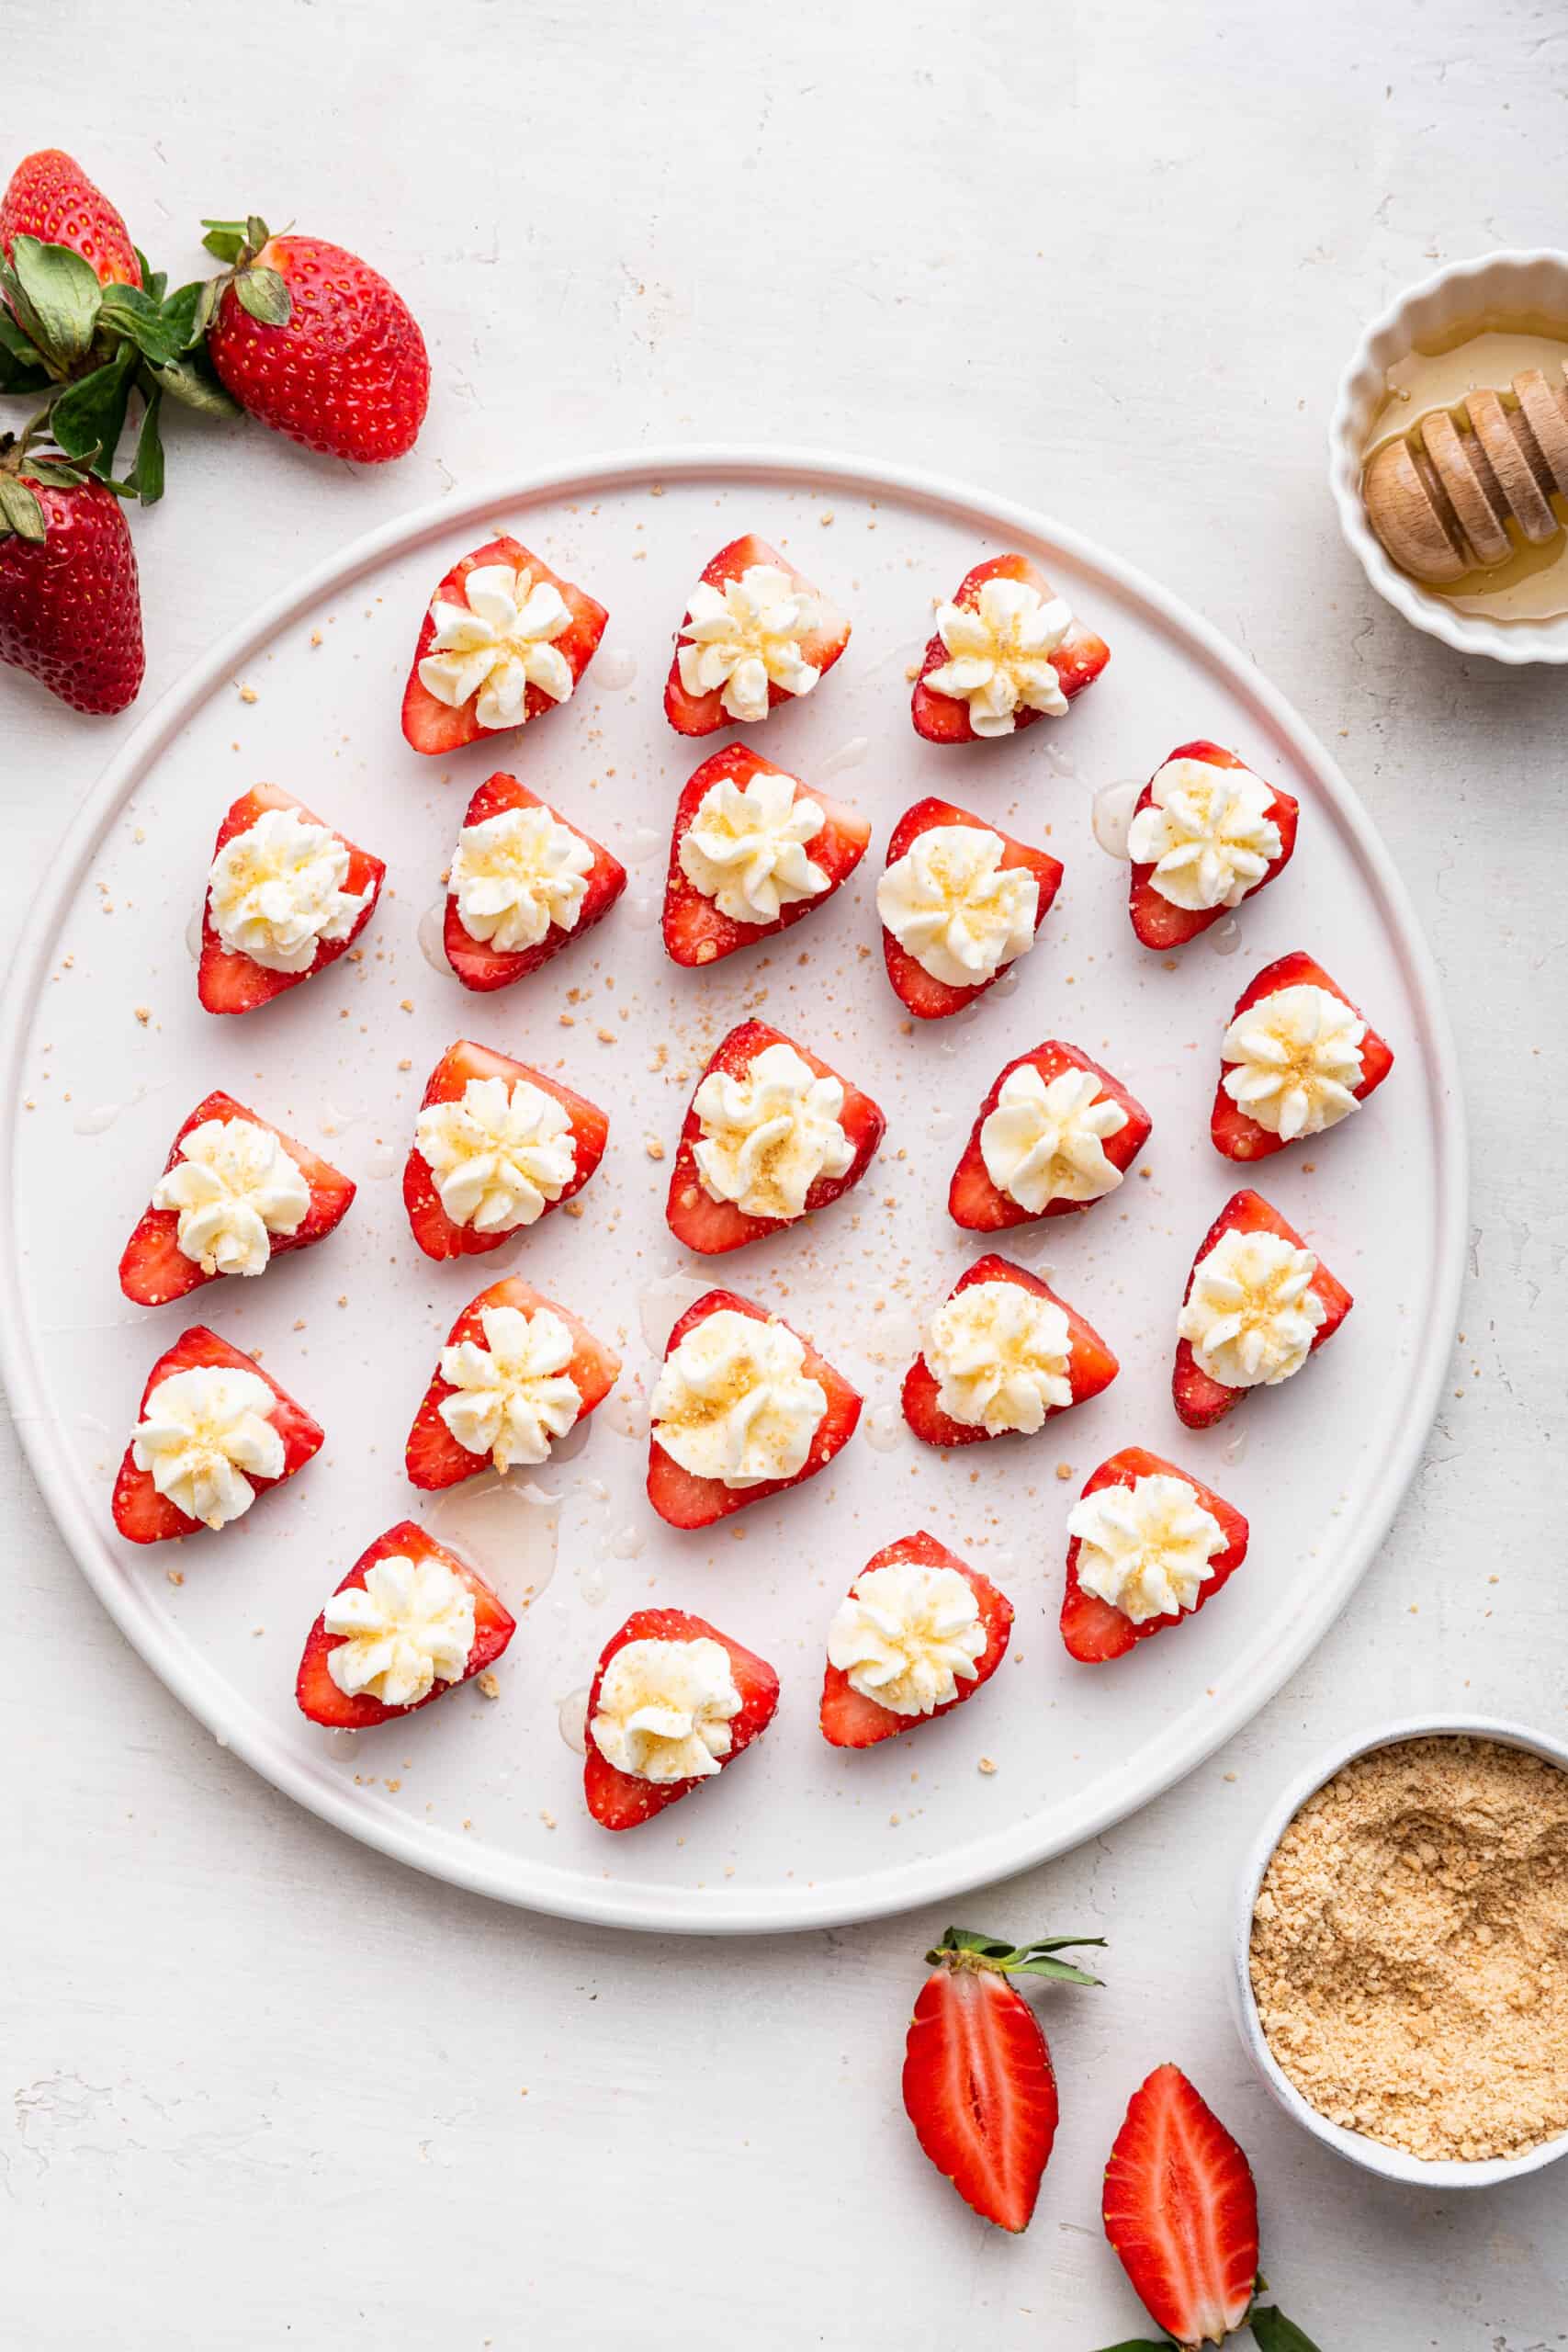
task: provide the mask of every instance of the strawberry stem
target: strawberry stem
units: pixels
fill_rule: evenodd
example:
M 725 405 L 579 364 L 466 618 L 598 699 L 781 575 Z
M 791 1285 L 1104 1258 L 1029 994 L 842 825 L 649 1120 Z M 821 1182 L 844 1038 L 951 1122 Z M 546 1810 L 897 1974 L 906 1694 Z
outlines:
M 1063 1951 L 1093 1947 L 1105 1948 L 1104 1938 L 1070 1936 L 1042 1939 L 1019 1948 L 978 1932 L 949 1927 L 940 1944 L 926 1954 L 927 1964 L 962 1971 L 992 1972 L 1007 1975 L 1030 1974 L 1052 1980 L 1099 1987 L 1102 1980 L 1055 1956 Z

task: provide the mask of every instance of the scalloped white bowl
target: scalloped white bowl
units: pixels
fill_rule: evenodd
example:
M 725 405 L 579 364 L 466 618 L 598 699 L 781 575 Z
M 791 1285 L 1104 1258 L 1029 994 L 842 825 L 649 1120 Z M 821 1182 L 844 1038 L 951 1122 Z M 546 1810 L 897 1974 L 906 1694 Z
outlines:
M 1543 250 L 1502 252 L 1450 266 L 1407 291 L 1370 325 L 1343 375 L 1329 429 L 1330 481 L 1344 535 L 1377 593 L 1415 627 L 1460 650 L 1512 665 L 1568 662 L 1568 616 L 1501 623 L 1457 611 L 1450 601 L 1428 592 L 1393 563 L 1370 526 L 1360 490 L 1365 434 L 1385 396 L 1386 370 L 1427 337 L 1478 320 L 1485 313 L 1537 313 L 1568 322 L 1568 252 Z

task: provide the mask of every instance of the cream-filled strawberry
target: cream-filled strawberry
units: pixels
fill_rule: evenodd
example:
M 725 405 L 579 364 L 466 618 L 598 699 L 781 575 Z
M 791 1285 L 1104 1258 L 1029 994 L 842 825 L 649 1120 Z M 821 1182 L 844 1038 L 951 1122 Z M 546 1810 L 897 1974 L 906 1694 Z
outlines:
M 763 541 L 750 534 L 724 547 L 707 565 L 692 594 L 679 631 L 665 695 L 666 715 L 679 732 L 700 736 L 732 724 L 756 724 L 779 702 L 810 694 L 841 653 L 850 635 L 849 623 L 808 580 Z
M 589 1813 L 604 1826 L 617 1831 L 637 1826 L 726 1769 L 770 1723 L 777 1705 L 779 1680 L 772 1667 L 702 1619 L 672 1609 L 637 1611 L 604 1647 L 591 1687 L 586 1709 L 584 1788 Z
M 407 1440 L 405 1462 L 411 1482 L 426 1490 L 441 1489 L 492 1467 L 498 1471 L 545 1463 L 555 1443 L 588 1417 L 612 1390 L 620 1369 L 619 1357 L 570 1312 L 517 1278 L 507 1278 L 472 1299 L 455 1323 Z
M 428 1256 L 440 1259 L 491 1250 L 575 1194 L 595 1171 L 608 1138 L 608 1119 L 597 1107 L 538 1070 L 468 1041 L 458 1041 L 439 1062 L 425 1090 L 404 1175 L 404 1200 L 415 1238 Z
M 906 1376 L 902 1399 L 905 1417 L 916 1435 L 934 1446 L 958 1445 L 1010 1434 L 1036 1432 L 1047 1419 L 1100 1392 L 1117 1375 L 1117 1359 L 1089 1325 L 1041 1281 L 994 1253 L 969 1268 L 931 1318 L 923 1351 Z
M 1221 1045 L 1221 1074 L 1210 1125 L 1215 1148 L 1230 1159 L 1252 1160 L 1271 1155 L 1292 1142 L 1318 1136 L 1352 1114 L 1386 1078 L 1394 1059 L 1388 1046 L 1314 960 L 1298 950 L 1276 960 L 1258 973 L 1239 999 Z
M 1199 934 L 1274 879 L 1294 852 L 1298 818 L 1297 802 L 1253 773 L 1235 755 L 1206 739 L 1179 745 L 1156 773 L 1136 804 L 1126 842 L 1131 865 L 1130 910 L 1134 934 L 1148 947 L 1165 951 Z
M 924 1532 L 892 1544 L 874 1556 L 858 1575 L 830 1623 L 820 1721 L 824 1737 L 839 1747 L 865 1747 L 946 1713 L 974 1695 L 995 1670 L 1007 1648 L 1014 1612 L 1003 1593 Z
M 768 1024 L 747 1021 L 723 1039 L 694 1090 L 674 1159 L 666 1213 L 671 1229 L 684 1245 L 706 1255 L 735 1249 L 828 1205 L 857 1182 L 871 1162 L 886 1127 L 876 1102 L 816 1057 Z
M 699 1528 L 818 1474 L 852 1436 L 861 1413 L 861 1396 L 791 1327 L 736 1294 L 716 1289 L 696 1301 L 674 1325 L 651 1398 L 648 1493 L 655 1510 L 672 1526 Z
M 1073 1046 L 1051 1039 L 1004 1067 L 984 1101 L 950 1186 L 949 1211 L 956 1223 L 969 1230 L 991 1231 L 1087 1208 L 1116 1189 L 1150 1133 L 1149 1115 L 1119 1080 Z
M 940 605 L 912 698 L 914 729 L 927 740 L 941 744 L 1009 736 L 1043 716 L 1065 716 L 1070 700 L 1096 679 L 1110 658 L 1106 643 L 1079 622 L 1036 566 L 1023 555 L 1009 554 L 985 560 L 968 572 L 952 601 Z
M 250 1359 L 199 1325 L 189 1329 L 156 1363 L 144 1387 L 138 1421 L 118 1474 L 111 1508 L 118 1531 L 130 1541 L 147 1544 L 228 1525 L 247 1513 L 260 1492 L 292 1476 L 319 1451 L 324 1434 L 319 1425 Z
M 254 786 L 231 805 L 220 829 L 207 881 L 197 982 L 199 1000 L 210 1013 L 231 1014 L 247 1012 L 308 979 L 344 954 L 369 921 L 384 878 L 385 865 L 324 824 L 298 800 L 274 785 Z
M 327 1601 L 306 1640 L 296 1684 L 297 1703 L 309 1719 L 331 1728 L 363 1729 L 412 1713 L 495 1664 L 515 1632 L 515 1620 L 484 1578 L 412 1521 L 391 1527 L 367 1548 Z
M 1249 1533 L 1247 1520 L 1202 1482 L 1142 1448 L 1128 1448 L 1106 1460 L 1089 1478 L 1066 1521 L 1069 1538 L 1060 1631 L 1068 1652 L 1082 1662 L 1101 1662 L 1128 1653 L 1141 1640 L 1197 1612 L 1219 1591 L 1246 1556 Z
M 1278 1385 L 1298 1374 L 1314 1351 L 1336 1332 L 1353 1303 L 1350 1295 L 1282 1216 L 1253 1191 L 1235 1193 L 1206 1236 L 1192 1266 L 1179 1315 L 1173 1394 L 1178 1415 L 1189 1427 L 1205 1427 L 1221 1419 L 1250 1387 Z
M 870 825 L 856 814 L 745 747 L 732 744 L 702 763 L 687 782 L 676 810 L 663 913 L 663 937 L 671 959 L 685 966 L 704 966 L 798 922 L 835 893 L 862 858 L 870 837 Z
M 876 894 L 888 978 L 906 1007 L 919 1019 L 940 1019 L 964 1009 L 1033 944 L 1036 933 L 1059 888 L 1063 871 L 1060 862 L 953 805 L 930 797 L 907 811 L 893 832 Z
M 355 1183 L 307 1148 L 219 1090 L 204 1098 L 181 1126 L 144 1212 L 126 1245 L 118 1268 L 122 1292 L 138 1304 L 158 1306 L 226 1274 L 260 1275 L 278 1253 L 312 1245 L 336 1227 L 355 1197 Z
M 607 914 L 626 888 L 626 869 L 610 852 L 510 775 L 499 771 L 479 786 L 470 801 L 449 868 L 444 933 L 446 959 L 464 986 L 481 991 L 497 989 L 523 978 L 582 936 Z
M 570 699 L 600 642 L 608 616 L 604 608 L 513 537 L 501 537 L 465 557 L 442 579 L 423 617 L 403 699 L 402 722 L 405 738 L 417 752 L 443 755 L 483 735 L 515 730 Z

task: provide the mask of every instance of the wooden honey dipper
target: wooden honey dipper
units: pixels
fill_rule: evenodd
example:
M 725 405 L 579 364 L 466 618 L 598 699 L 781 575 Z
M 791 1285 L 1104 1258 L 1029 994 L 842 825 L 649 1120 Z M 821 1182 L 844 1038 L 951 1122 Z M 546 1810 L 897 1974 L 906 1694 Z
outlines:
M 1531 543 L 1546 544 L 1565 527 L 1550 502 L 1553 492 L 1568 497 L 1568 373 L 1554 386 L 1539 368 L 1516 375 L 1510 389 L 1517 406 L 1508 406 L 1495 389 L 1470 391 L 1462 404 L 1468 425 L 1441 407 L 1426 413 L 1409 432 L 1377 449 L 1365 469 L 1362 488 L 1369 521 L 1388 554 L 1403 571 L 1421 581 L 1446 582 L 1502 564 L 1516 549 L 1506 526 L 1510 516 Z

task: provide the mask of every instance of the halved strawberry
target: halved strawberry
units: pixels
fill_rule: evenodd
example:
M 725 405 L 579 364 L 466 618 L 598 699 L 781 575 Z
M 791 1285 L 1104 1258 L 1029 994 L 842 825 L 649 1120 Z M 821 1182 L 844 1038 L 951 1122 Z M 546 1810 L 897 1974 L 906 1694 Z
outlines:
M 956 1224 L 968 1230 L 995 1231 L 1090 1208 L 1096 1203 L 1055 1196 L 1038 1212 L 1028 1210 L 994 1184 L 987 1170 L 982 1146 L 982 1129 L 998 1102 L 1004 1084 L 1015 1070 L 1032 1065 L 1046 1085 L 1067 1070 L 1084 1071 L 1100 1081 L 1100 1098 L 1111 1098 L 1125 1113 L 1125 1125 L 1100 1140 L 1105 1158 L 1121 1172 L 1129 1169 L 1151 1132 L 1151 1117 L 1119 1080 L 1075 1046 L 1057 1040 L 1048 1040 L 1003 1067 L 983 1102 L 950 1186 L 949 1213 Z
M 1211 1130 L 1214 1148 L 1232 1160 L 1252 1162 L 1286 1148 L 1288 1139 L 1262 1125 L 1233 1101 L 1223 1083 L 1227 1067 L 1223 1058 L 1212 1114 Z M 1231 1016 L 1233 1021 L 1265 998 L 1291 988 L 1307 986 L 1319 989 L 1346 1005 L 1359 1020 L 1366 1017 L 1316 961 L 1303 951 L 1292 951 L 1262 968 L 1237 1000 Z M 1361 1079 L 1351 1091 L 1358 1102 L 1365 1102 L 1385 1080 L 1393 1065 L 1393 1053 L 1380 1035 L 1368 1024 L 1360 1044 Z
M 1188 1428 L 1205 1429 L 1222 1419 L 1248 1391 L 1229 1387 L 1210 1377 L 1197 1364 L 1190 1340 L 1179 1337 L 1173 1375 L 1173 1399 L 1177 1414 Z M 1293 1227 L 1254 1190 L 1243 1189 L 1231 1197 L 1199 1246 L 1183 1294 L 1182 1305 L 1190 1295 L 1198 1266 L 1228 1230 L 1273 1232 L 1300 1250 L 1310 1247 Z M 1352 1295 L 1319 1259 L 1311 1286 L 1325 1306 L 1325 1318 L 1310 1342 L 1314 1352 L 1336 1333 L 1353 1304 Z
M 585 1420 L 612 1390 L 620 1370 L 620 1358 L 566 1307 L 513 1276 L 491 1285 L 471 1300 L 452 1327 L 446 1344 L 453 1348 L 470 1341 L 484 1346 L 483 1310 L 512 1307 L 528 1317 L 545 1309 L 566 1325 L 574 1344 L 567 1373 L 581 1396 L 578 1422 Z M 439 1363 L 411 1429 L 404 1453 L 407 1474 L 413 1486 L 428 1492 L 447 1487 L 489 1469 L 491 1456 L 474 1454 L 458 1442 L 441 1417 L 440 1406 L 458 1390 L 440 1373 Z
M 471 1041 L 458 1040 L 447 1050 L 431 1075 L 419 1107 L 460 1100 L 469 1080 L 499 1078 L 513 1086 L 521 1080 L 557 1098 L 570 1119 L 575 1147 L 575 1170 L 557 1200 L 545 1202 L 543 1216 L 579 1193 L 597 1170 L 608 1138 L 609 1116 L 586 1098 L 536 1069 Z M 438 1261 L 492 1251 L 515 1237 L 516 1226 L 483 1232 L 454 1222 L 443 1209 L 432 1171 L 416 1143 L 410 1150 L 403 1174 L 403 1199 L 414 1238 L 426 1255 Z
M 1058 2097 L 1047 2043 L 1033 2012 L 1009 1978 L 1023 1974 L 1093 1986 L 1100 1981 L 1055 1956 L 1064 1950 L 1104 1943 L 1101 1938 L 1050 1938 L 1021 1948 L 970 1931 L 950 1928 L 926 1959 L 934 1971 L 920 1989 L 908 2031 L 901 2085 L 905 2108 L 924 2153 L 980 2216 L 1013 2233 L 1025 2229 L 1032 2216 L 1058 2121 Z
M 1194 911 L 1172 904 L 1153 886 L 1154 865 L 1134 862 L 1130 870 L 1130 917 L 1135 935 L 1145 946 L 1163 953 L 1191 940 L 1235 910 L 1223 905 Z M 1298 802 L 1276 786 L 1267 814 L 1280 831 L 1280 852 L 1246 895 L 1247 901 L 1267 887 L 1289 862 L 1295 845 L 1299 815 Z M 1247 769 L 1247 762 L 1208 739 L 1198 739 L 1177 746 L 1161 763 L 1161 769 L 1179 760 L 1200 760 L 1219 768 Z M 1153 777 L 1134 805 L 1134 817 L 1153 803 Z
M 1066 1585 L 1059 1626 L 1068 1654 L 1082 1662 L 1099 1663 L 1127 1654 L 1141 1641 L 1195 1614 L 1213 1598 L 1246 1557 L 1249 1532 L 1247 1518 L 1193 1475 L 1140 1447 L 1129 1447 L 1111 1456 L 1092 1473 L 1081 1491 L 1085 1498 L 1113 1485 L 1131 1488 L 1143 1477 L 1168 1477 L 1181 1480 L 1191 1491 L 1196 1505 L 1214 1517 L 1227 1539 L 1225 1548 L 1213 1556 L 1192 1608 L 1161 1614 L 1135 1623 L 1122 1610 L 1079 1587 L 1077 1573 L 1081 1539 L 1070 1537 L 1066 1558 Z
M 871 824 L 849 807 L 792 777 L 795 800 L 810 799 L 822 812 L 826 822 L 807 845 L 810 862 L 829 877 L 826 889 L 785 906 L 773 921 L 754 923 L 732 919 L 690 880 L 681 864 L 681 846 L 706 794 L 716 785 L 728 780 L 741 792 L 757 773 L 781 776 L 787 773 L 746 746 L 733 743 L 711 756 L 695 770 L 683 787 L 675 813 L 662 918 L 664 947 L 673 961 L 684 967 L 704 967 L 793 926 L 828 902 L 859 864 L 870 841 Z
M 1061 1308 L 1068 1322 L 1070 1340 L 1067 1377 L 1072 1391 L 1070 1405 L 1046 1408 L 1047 1419 L 1101 1393 L 1116 1376 L 1120 1368 L 1117 1358 L 1087 1320 L 1046 1284 L 1026 1270 L 995 1253 L 987 1253 L 964 1272 L 947 1295 L 950 1299 L 978 1283 L 1010 1282 Z M 902 1408 L 908 1426 L 924 1442 L 940 1447 L 956 1447 L 1010 1434 L 961 1422 L 947 1414 L 938 1402 L 940 1385 L 923 1351 L 908 1371 L 902 1386 Z
M 766 1023 L 747 1020 L 729 1032 L 704 1068 L 683 1124 L 673 1163 L 666 1213 L 671 1230 L 684 1246 L 701 1254 L 721 1254 L 768 1234 L 794 1226 L 847 1193 L 864 1174 L 886 1130 L 886 1118 L 874 1102 L 813 1053 Z M 759 1055 L 773 1045 L 791 1049 L 819 1078 L 837 1079 L 844 1090 L 838 1122 L 853 1148 L 853 1159 L 842 1175 L 821 1175 L 810 1185 L 801 1215 L 795 1217 L 746 1214 L 733 1201 L 716 1199 L 705 1186 L 694 1151 L 705 1130 L 695 1106 L 695 1093 L 708 1076 L 716 1071 L 743 1079 Z
M 771 1723 L 778 1703 L 779 1681 L 773 1668 L 705 1620 L 677 1609 L 649 1609 L 636 1611 L 605 1645 L 598 1662 L 587 1702 L 586 1723 L 591 1726 L 597 1713 L 606 1668 L 618 1652 L 631 1642 L 712 1640 L 728 1651 L 731 1675 L 742 1702 L 739 1713 L 729 1719 L 730 1747 L 718 1761 L 720 1770 L 728 1768 Z M 602 1754 L 589 1728 L 585 1748 L 584 1790 L 588 1811 L 602 1826 L 617 1832 L 638 1826 L 703 1784 L 700 1777 L 659 1783 L 617 1770 Z
M 283 1442 L 284 1467 L 276 1478 L 247 1471 L 245 1475 L 258 1493 L 284 1483 L 313 1457 L 324 1442 L 323 1429 L 258 1364 L 203 1326 L 187 1329 L 154 1364 L 143 1386 L 137 1420 L 145 1420 L 149 1396 L 162 1382 L 179 1373 L 207 1366 L 256 1374 L 273 1392 L 276 1401 L 265 1413 Z M 151 1473 L 136 1466 L 133 1443 L 128 1445 L 117 1476 L 112 1501 L 112 1516 L 118 1532 L 132 1543 L 150 1544 L 203 1532 L 203 1521 L 187 1516 L 156 1488 Z
M 246 1012 L 304 983 L 346 953 L 372 917 L 385 876 L 385 863 L 336 831 L 335 837 L 348 852 L 349 863 L 343 887 L 347 894 L 365 897 L 366 903 L 343 938 L 320 940 L 312 962 L 301 972 L 269 970 L 245 954 L 223 948 L 212 922 L 209 895 L 203 890 L 201 946 L 197 974 L 198 999 L 208 1012 L 228 1015 Z M 236 799 L 224 817 L 214 844 L 214 860 L 232 838 L 248 831 L 268 809 L 291 809 L 307 824 L 325 823 L 292 794 L 275 785 L 261 783 Z
M 404 1557 L 420 1566 L 437 1562 L 469 1589 L 474 1602 L 474 1637 L 459 1680 L 466 1681 L 489 1668 L 505 1650 L 516 1628 L 516 1620 L 483 1577 L 412 1520 L 396 1523 L 368 1546 L 333 1592 L 365 1588 L 367 1573 L 387 1557 Z M 423 1698 L 407 1704 L 387 1704 L 367 1690 L 346 1693 L 333 1678 L 327 1660 L 352 1635 L 327 1632 L 323 1610 L 307 1637 L 297 1678 L 296 1695 L 300 1711 L 311 1721 L 333 1729 L 362 1729 L 411 1714 L 443 1696 L 456 1683 L 436 1679 Z
M 1258 2279 L 1258 2222 L 1255 2182 L 1244 2152 L 1179 2069 L 1168 2064 L 1156 2068 L 1134 2094 L 1106 2168 L 1101 2203 L 1104 2230 L 1141 2301 L 1174 2343 L 1187 2348 L 1222 2341 L 1246 2323 Z
M 1059 889 L 1065 870 L 1061 862 L 1042 849 L 1020 842 L 983 818 L 933 797 L 912 805 L 898 821 L 889 841 L 885 865 L 891 867 L 904 856 L 919 835 L 936 827 L 966 826 L 995 834 L 1002 842 L 1001 870 L 1026 867 L 1034 874 L 1038 886 L 1036 934 Z M 933 977 L 882 924 L 882 934 L 887 975 L 897 995 L 916 1019 L 933 1020 L 951 1016 L 987 991 L 1011 966 L 1004 963 L 987 979 L 969 986 L 953 986 Z
M 194 1129 L 209 1122 L 240 1120 L 263 1128 L 275 1136 L 301 1172 L 310 1193 L 310 1204 L 305 1218 L 294 1233 L 270 1235 L 270 1256 L 309 1246 L 325 1238 L 342 1220 L 355 1195 L 355 1182 L 290 1136 L 220 1090 L 208 1094 L 179 1128 L 162 1171 L 165 1175 L 180 1162 L 182 1140 Z M 178 1211 L 148 1207 L 131 1233 L 119 1261 L 119 1280 L 123 1294 L 138 1305 L 159 1306 L 224 1276 L 216 1269 L 209 1273 L 177 1246 Z
M 916 732 L 937 745 L 980 741 L 972 727 L 966 700 L 934 690 L 925 683 L 931 672 L 946 666 L 953 657 L 939 633 L 929 639 L 912 696 L 912 718 Z M 1099 636 L 1076 619 L 1067 636 L 1049 657 L 1064 697 L 1070 701 L 1097 679 L 1110 659 L 1110 649 Z M 1032 587 L 1048 602 L 1056 593 L 1036 565 L 1021 553 L 1008 553 L 982 561 L 966 574 L 952 601 L 964 607 L 978 608 L 981 590 L 992 579 L 1006 578 Z M 1015 731 L 1021 730 L 1047 713 L 1021 706 L 1015 711 Z
M 844 1670 L 828 1662 L 819 1713 L 820 1729 L 829 1744 L 841 1748 L 864 1748 L 932 1721 L 967 1702 L 990 1679 L 1007 1651 L 1014 1613 L 1010 1601 L 996 1586 L 922 1530 L 883 1548 L 865 1565 L 862 1577 L 895 1563 L 908 1562 L 951 1569 L 964 1578 L 974 1591 L 987 1642 L 975 1660 L 973 1677 L 957 1678 L 957 1695 L 923 1714 L 899 1713 L 854 1689 Z
M 477 693 L 458 707 L 449 707 L 429 692 L 420 680 L 419 666 L 428 654 L 436 631 L 432 609 L 436 602 L 460 605 L 468 602 L 465 582 L 469 572 L 479 567 L 505 566 L 514 571 L 529 573 L 535 585 L 544 582 L 557 589 L 571 616 L 568 628 L 551 641 L 569 665 L 575 688 L 597 649 L 609 616 L 605 607 L 552 569 L 514 537 L 503 535 L 466 555 L 445 574 L 426 605 L 403 697 L 401 718 L 404 737 L 417 752 L 444 756 L 482 736 L 516 732 L 516 729 L 482 727 L 476 715 Z M 554 697 L 532 683 L 525 694 L 524 725 L 558 707 Z
M 508 952 L 471 936 L 462 922 L 456 892 L 448 888 L 444 926 L 444 952 L 462 985 L 478 992 L 499 989 L 534 971 L 590 930 L 605 916 L 626 888 L 627 871 L 610 851 L 510 774 L 497 772 L 479 786 L 469 803 L 463 820 L 464 828 L 475 826 L 514 808 L 539 808 L 584 843 L 593 858 L 574 924 L 569 929 L 552 922 L 544 938 L 532 947 Z
M 659 1442 L 656 1435 L 650 1437 L 647 1490 L 651 1506 L 668 1524 L 686 1532 L 705 1528 L 753 1504 L 809 1480 L 824 1469 L 854 1432 L 863 1405 L 860 1394 L 796 1331 L 804 1349 L 803 1375 L 820 1384 L 828 1401 L 803 1467 L 791 1477 L 766 1481 L 741 1488 L 729 1488 L 719 1479 L 698 1476 L 681 1467 Z M 666 1362 L 696 1325 L 720 1311 L 732 1311 L 768 1324 L 784 1320 L 754 1302 L 717 1287 L 698 1298 L 674 1324 L 665 1349 Z
M 851 633 L 850 621 L 829 605 L 818 588 L 777 550 L 753 534 L 746 534 L 719 549 L 702 572 L 701 582 L 722 593 L 727 582 L 739 580 L 752 567 L 771 567 L 787 574 L 795 592 L 812 598 L 818 608 L 818 623 L 795 638 L 801 660 L 825 676 L 843 652 Z M 692 618 L 690 605 L 683 615 L 665 688 L 664 707 L 671 725 L 684 736 L 703 736 L 737 723 L 724 708 L 722 686 L 703 694 L 690 694 L 682 683 L 680 655 L 682 633 Z M 795 696 L 786 686 L 769 682 L 769 708 Z

